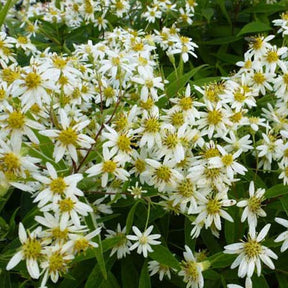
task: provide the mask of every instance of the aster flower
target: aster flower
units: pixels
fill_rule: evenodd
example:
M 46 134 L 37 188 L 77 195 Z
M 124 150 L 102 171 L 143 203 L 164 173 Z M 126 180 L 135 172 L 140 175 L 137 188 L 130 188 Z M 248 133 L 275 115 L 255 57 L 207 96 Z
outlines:
M 76 162 L 78 161 L 78 157 L 76 147 L 86 148 L 90 148 L 90 147 L 95 141 L 87 135 L 79 133 L 90 123 L 90 120 L 86 120 L 82 122 L 72 125 L 72 119 L 68 117 L 67 112 L 63 109 L 59 109 L 60 118 L 60 122 L 62 129 L 60 130 L 45 130 L 40 132 L 40 134 L 44 135 L 53 139 L 56 140 L 53 156 L 55 159 L 56 163 L 60 161 L 63 157 L 66 151 L 70 155 L 72 159 Z
M 154 260 L 148 262 L 148 269 L 150 273 L 150 276 L 152 276 L 158 273 L 159 275 L 159 280 L 162 281 L 165 275 L 170 279 L 171 279 L 171 272 L 169 266 L 165 265 L 162 264 Z
M 161 235 L 159 234 L 150 234 L 152 231 L 154 226 L 152 225 L 146 229 L 143 233 L 135 226 L 132 227 L 134 234 L 135 232 L 135 236 L 133 235 L 128 235 L 127 238 L 128 239 L 136 242 L 129 248 L 131 251 L 137 248 L 137 252 L 138 254 L 142 254 L 145 258 L 148 256 L 148 252 L 153 252 L 153 250 L 150 245 L 158 245 L 162 242 L 155 240 L 161 237 Z
M 179 276 L 183 276 L 184 277 L 183 281 L 187 283 L 185 288 L 203 288 L 204 286 L 204 279 L 202 273 L 203 269 L 204 271 L 204 266 L 200 263 L 198 263 L 191 250 L 186 244 L 185 247 L 185 252 L 183 253 L 185 261 L 182 261 L 181 268 L 180 272 L 178 274 Z
M 261 261 L 267 265 L 271 269 L 276 269 L 271 259 L 278 259 L 278 256 L 271 250 L 265 246 L 264 247 L 261 243 L 266 236 L 270 228 L 271 224 L 267 224 L 260 232 L 258 236 L 254 228 L 249 231 L 248 238 L 246 242 L 241 242 L 228 245 L 224 247 L 225 249 L 224 253 L 231 254 L 239 254 L 232 264 L 230 269 L 233 269 L 239 266 L 238 273 L 238 277 L 242 278 L 246 276 L 250 278 L 253 274 L 256 267 L 258 278 L 261 274 Z
M 18 233 L 20 241 L 22 245 L 21 250 L 16 253 L 10 260 L 6 267 L 7 270 L 11 270 L 13 268 L 18 265 L 19 262 L 25 259 L 26 261 L 26 266 L 29 273 L 32 278 L 37 279 L 40 277 L 40 272 L 38 262 L 39 258 L 42 254 L 42 243 L 39 238 L 39 234 L 41 233 L 41 228 L 39 227 L 29 234 L 28 236 L 22 223 L 19 223 L 19 229 Z
M 241 221 L 242 222 L 243 222 L 247 219 L 248 221 L 249 229 L 255 229 L 257 225 L 257 217 L 264 217 L 266 216 L 266 212 L 261 208 L 261 203 L 264 199 L 265 189 L 260 189 L 260 188 L 255 191 L 254 181 L 251 181 L 249 187 L 249 194 L 250 198 L 246 200 L 243 200 L 237 203 L 238 208 L 239 207 L 245 207 L 242 214 Z

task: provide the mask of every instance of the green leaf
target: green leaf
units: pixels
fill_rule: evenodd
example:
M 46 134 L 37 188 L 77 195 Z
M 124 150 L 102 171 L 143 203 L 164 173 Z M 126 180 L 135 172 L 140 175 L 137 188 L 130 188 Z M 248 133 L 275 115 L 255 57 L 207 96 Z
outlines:
M 138 287 L 139 281 L 139 277 L 136 267 L 135 269 L 135 265 L 132 260 L 133 258 L 130 256 L 128 256 L 121 261 L 121 272 L 122 288 L 133 288 Z
M 266 191 L 265 196 L 268 200 L 268 198 L 272 198 L 287 194 L 288 194 L 288 186 L 287 186 L 283 184 L 278 184 L 272 187 L 267 190 Z
M 149 253 L 149 255 L 152 259 L 157 261 L 162 264 L 178 270 L 180 268 L 180 264 L 169 250 L 169 249 L 161 245 L 156 245 L 158 246 L 153 246 L 153 252 Z
M 265 278 L 262 276 L 260 277 L 256 276 L 252 278 L 253 286 L 253 288 L 269 288 L 269 286 Z
M 223 252 L 219 252 L 208 258 L 209 262 L 210 261 L 212 269 L 213 268 L 224 268 L 230 266 L 235 258 L 235 255 L 225 254 Z
M 95 250 L 95 255 L 99 266 L 101 271 L 104 278 L 105 279 L 107 279 L 107 273 L 106 269 L 105 262 L 103 254 L 102 244 L 100 235 L 98 235 L 99 242 L 98 243 L 99 247 L 96 249 Z
M 285 210 L 285 211 L 288 216 L 288 195 L 286 195 L 282 197 L 281 196 L 280 200 L 284 210 Z
M 254 34 L 259 32 L 268 31 L 272 29 L 269 25 L 262 22 L 257 21 L 253 21 L 253 22 L 246 24 L 240 31 L 237 35 L 237 37 L 241 35 L 250 33 L 254 33 Z
M 232 25 L 231 19 L 225 5 L 226 0 L 217 0 L 217 4 L 218 4 L 223 14 L 227 20 L 230 26 L 231 25 Z
M 204 64 L 193 69 L 178 79 L 168 84 L 167 89 L 166 87 L 166 92 L 168 99 L 171 97 L 175 97 L 177 96 L 177 92 L 184 87 L 185 87 L 186 83 L 198 72 L 205 67 L 209 66 L 206 64 Z
M 138 200 L 137 203 L 136 201 L 130 210 L 127 217 L 126 222 L 126 232 L 128 235 L 130 231 L 133 224 L 134 217 L 135 211 L 137 207 L 137 206 L 140 202 Z
M 278 281 L 279 287 L 280 288 L 287 288 L 288 286 L 288 276 L 284 274 L 280 273 L 276 273 L 276 277 Z
M 250 7 L 241 11 L 240 13 L 242 14 L 247 13 L 264 13 L 267 15 L 268 15 L 281 11 L 285 11 L 286 9 L 286 7 L 275 3 L 271 5 L 272 4 L 259 3 L 259 4 L 252 7 Z
M 207 19 L 208 23 L 209 23 L 214 14 L 214 10 L 211 8 L 204 8 L 206 9 L 202 9 L 201 12 L 201 13 L 203 16 L 204 17 Z
M 139 286 L 137 287 L 142 288 L 151 288 L 151 284 L 148 270 L 148 266 L 147 265 L 148 261 L 146 260 L 143 265 L 141 271 L 139 282 Z
M 108 279 L 103 281 L 99 288 L 120 288 L 119 283 L 118 283 L 116 278 L 109 270 L 108 275 Z
M 5 5 L 2 9 L 1 7 L 0 18 L 0 28 L 1 28 L 4 22 L 9 10 L 13 3 L 13 0 L 8 0 L 5 4 Z

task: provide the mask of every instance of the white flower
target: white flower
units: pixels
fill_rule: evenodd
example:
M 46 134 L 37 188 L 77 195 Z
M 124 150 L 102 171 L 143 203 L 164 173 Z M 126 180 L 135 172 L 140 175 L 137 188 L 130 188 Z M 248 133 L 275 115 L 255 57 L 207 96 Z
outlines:
M 139 254 L 143 253 L 143 256 L 146 258 L 148 256 L 148 252 L 153 252 L 153 250 L 150 245 L 158 245 L 162 242 L 154 240 L 159 238 L 162 236 L 159 234 L 150 234 L 152 231 L 154 226 L 152 225 L 146 229 L 143 233 L 135 226 L 132 227 L 134 234 L 135 232 L 135 236 L 133 235 L 128 235 L 127 237 L 129 240 L 136 241 L 133 245 L 129 248 L 131 251 L 137 248 L 137 253 Z
M 275 242 L 280 242 L 284 241 L 281 247 L 280 251 L 283 252 L 287 250 L 288 248 L 288 230 L 287 230 L 283 232 L 275 239 Z M 282 218 L 276 217 L 275 220 L 278 223 L 288 229 L 288 220 Z
M 22 245 L 21 250 L 14 255 L 10 260 L 6 267 L 7 270 L 10 270 L 16 266 L 22 260 L 26 259 L 26 266 L 29 273 L 32 278 L 37 279 L 39 278 L 40 274 L 39 268 L 38 264 L 39 258 L 42 254 L 42 245 L 40 240 L 38 240 L 38 236 L 41 232 L 41 228 L 39 227 L 28 235 L 27 234 L 24 227 L 22 223 L 19 223 L 19 238 Z
M 150 276 L 152 276 L 157 273 L 159 274 L 159 279 L 161 282 L 166 274 L 168 278 L 171 279 L 171 273 L 169 267 L 169 266 L 162 264 L 154 260 L 148 262 L 148 269 L 150 273 Z
M 122 230 L 120 224 L 118 223 L 116 231 L 111 230 L 107 230 L 108 234 L 105 236 L 108 238 L 116 237 L 119 238 L 119 242 L 112 248 L 110 255 L 111 256 L 115 253 L 117 253 L 117 258 L 120 259 L 127 256 L 126 255 L 126 254 L 130 254 L 129 246 L 130 247 L 132 243 L 129 241 L 126 235 L 126 225 Z
M 104 147 L 103 152 L 103 157 L 104 159 L 102 163 L 96 164 L 91 167 L 85 172 L 89 174 L 88 176 L 90 177 L 102 174 L 101 179 L 101 183 L 102 187 L 106 187 L 108 180 L 109 174 L 113 174 L 114 175 L 119 179 L 123 181 L 127 181 L 130 176 L 130 174 L 124 169 L 120 167 L 119 168 L 120 164 L 119 160 L 114 159 L 110 159 L 114 156 L 108 151 L 107 147 L 106 150 Z
M 257 225 L 257 218 L 258 216 L 262 217 L 266 217 L 266 213 L 261 207 L 261 203 L 264 199 L 265 189 L 257 189 L 255 193 L 254 181 L 251 181 L 249 187 L 249 194 L 250 198 L 246 200 L 243 200 L 237 203 L 238 208 L 239 207 L 245 207 L 242 214 L 241 221 L 242 222 L 244 222 L 247 218 L 248 220 L 249 229 L 255 229 Z
M 204 266 L 200 263 L 198 263 L 191 250 L 186 244 L 185 247 L 185 252 L 183 253 L 185 261 L 182 262 L 180 272 L 177 274 L 184 277 L 183 281 L 187 283 L 186 288 L 203 288 L 204 286 L 204 279 L 202 273 Z
M 226 152 L 224 148 L 219 145 L 217 145 L 218 150 L 219 150 L 222 155 L 220 156 L 210 158 L 209 161 L 210 168 L 222 168 L 226 172 L 229 179 L 234 179 L 234 175 L 238 173 L 239 174 L 244 175 L 247 170 L 244 166 L 235 161 L 235 159 L 239 157 L 242 151 L 240 150 L 239 150 L 232 154 Z
M 56 141 L 54 149 L 53 156 L 55 159 L 56 163 L 60 161 L 63 157 L 66 151 L 68 152 L 73 160 L 76 162 L 78 161 L 78 157 L 76 147 L 86 148 L 90 148 L 90 147 L 95 141 L 87 135 L 79 133 L 90 123 L 90 120 L 86 120 L 82 122 L 78 123 L 74 125 L 71 125 L 72 119 L 68 117 L 66 112 L 63 108 L 59 110 L 60 117 L 60 121 L 62 128 L 61 130 L 44 130 L 39 133 L 53 139 L 53 137 Z
M 44 184 L 44 188 L 36 197 L 33 202 L 39 202 L 37 206 L 42 207 L 49 202 L 54 202 L 59 200 L 63 197 L 66 197 L 70 195 L 83 196 L 83 192 L 76 187 L 78 182 L 83 179 L 83 175 L 79 173 L 70 175 L 66 177 L 61 177 L 57 175 L 57 172 L 53 166 L 53 165 L 48 162 L 47 161 L 46 166 L 49 176 L 49 178 L 45 176 L 38 174 L 32 175 L 36 180 Z
M 278 256 L 271 250 L 265 246 L 261 245 L 261 241 L 265 238 L 270 228 L 271 224 L 267 224 L 260 232 L 257 236 L 255 229 L 251 229 L 249 232 L 248 238 L 246 242 L 236 243 L 228 245 L 224 247 L 225 249 L 224 253 L 231 254 L 239 254 L 238 256 L 232 264 L 230 269 L 233 269 L 239 266 L 238 273 L 238 277 L 242 278 L 246 276 L 250 278 L 253 274 L 256 267 L 258 277 L 261 275 L 261 261 L 265 263 L 270 269 L 274 269 L 275 267 L 271 259 L 269 258 L 278 259 Z

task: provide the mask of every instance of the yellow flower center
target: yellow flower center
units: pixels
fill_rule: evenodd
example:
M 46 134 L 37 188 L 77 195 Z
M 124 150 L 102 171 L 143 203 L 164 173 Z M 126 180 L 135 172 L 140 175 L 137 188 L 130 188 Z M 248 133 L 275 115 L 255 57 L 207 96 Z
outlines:
M 156 169 L 155 173 L 157 180 L 167 182 L 169 182 L 171 178 L 172 174 L 172 173 L 169 167 L 163 165 Z
M 143 236 L 140 237 L 139 242 L 142 246 L 143 245 L 147 244 L 148 240 L 148 238 L 147 237 L 143 235 Z
M 149 79 L 145 81 L 145 83 L 146 87 L 151 88 L 153 88 L 154 84 L 153 85 L 153 80 Z
M 38 74 L 34 72 L 31 72 L 27 74 L 24 80 L 26 85 L 29 89 L 33 89 L 37 87 L 41 84 L 41 78 Z
M 258 84 L 262 84 L 264 83 L 266 79 L 264 74 L 260 72 L 256 72 L 253 77 L 255 83 Z
M 236 101 L 241 103 L 245 101 L 246 98 L 245 93 L 244 93 L 240 91 L 236 91 L 234 94 L 234 98 Z
M 69 212 L 73 210 L 75 205 L 75 203 L 71 198 L 67 198 L 62 200 L 61 200 L 58 202 L 59 208 L 62 213 L 67 212 Z
M 287 86 L 288 84 L 288 73 L 285 74 L 281 77 L 283 77 L 283 81 Z
M 127 152 L 131 151 L 131 143 L 130 138 L 126 135 L 120 135 L 117 140 L 117 145 L 119 148 L 119 150 L 123 151 L 127 153 Z
M 66 129 L 61 131 L 57 139 L 58 140 L 64 145 L 66 146 L 70 144 L 74 146 L 78 145 L 77 144 L 77 141 L 78 137 L 76 131 L 75 131 L 70 127 Z
M 103 90 L 104 97 L 107 98 L 105 99 L 112 98 L 114 97 L 116 93 L 114 89 L 110 86 L 109 86 L 107 87 Z
M 186 111 L 192 108 L 192 106 L 193 102 L 191 97 L 183 97 L 185 98 L 181 98 L 179 101 L 179 106 L 185 111 Z
M 261 49 L 261 48 L 263 44 L 263 40 L 259 37 L 255 38 L 253 38 L 252 46 L 254 50 L 258 50 Z
M 262 251 L 262 247 L 256 240 L 250 239 L 244 244 L 244 248 L 245 256 L 249 259 L 254 258 L 259 256 L 259 255 Z
M 55 251 L 57 252 L 54 252 L 50 255 L 48 260 L 49 262 L 49 272 L 52 273 L 59 272 L 63 272 L 66 270 L 66 266 L 67 260 L 64 260 L 63 256 L 65 256 L 59 251 Z
M 121 62 L 119 57 L 112 57 L 111 61 L 113 66 L 119 66 Z
M 239 123 L 243 116 L 241 111 L 237 112 L 230 116 L 230 120 L 234 123 Z
M 277 62 L 279 58 L 278 59 L 278 55 L 277 52 L 273 51 L 269 51 L 266 56 L 267 63 L 268 62 L 270 63 Z
M 209 179 L 213 180 L 217 179 L 218 176 L 219 178 L 220 172 L 220 168 L 209 168 L 211 169 L 206 168 L 204 172 L 205 176 Z
M 145 161 L 139 158 L 137 160 L 136 158 L 135 165 L 134 163 L 136 169 L 138 173 L 141 173 L 145 171 L 146 165 Z
M 84 237 L 81 238 L 76 240 L 74 244 L 74 250 L 78 253 L 82 251 L 83 251 L 87 250 L 90 245 L 88 240 Z
M 63 230 L 60 229 L 60 227 L 56 227 L 51 230 L 52 237 L 58 240 L 66 240 L 68 237 L 68 229 L 66 228 Z
M 233 162 L 233 155 L 229 154 L 225 155 L 221 158 L 222 162 L 224 165 L 225 166 L 230 166 Z
M 23 127 L 25 123 L 25 115 L 18 111 L 14 111 L 10 113 L 8 119 L 7 118 L 8 127 L 11 129 L 19 129 L 23 128 Z
M 171 124 L 176 127 L 179 127 L 183 125 L 184 123 L 184 117 L 182 112 L 180 111 L 176 112 L 174 112 L 170 117 Z
M 27 44 L 28 42 L 28 41 L 27 37 L 21 36 L 17 38 L 18 43 L 23 44 Z
M 172 133 L 167 133 L 164 139 L 163 140 L 163 145 L 167 146 L 168 149 L 174 149 L 178 143 L 179 142 L 176 134 Z
M 192 182 L 189 178 L 185 178 L 181 183 L 180 182 L 177 188 L 177 192 L 182 196 L 186 198 L 193 196 L 194 192 L 194 187 Z
M 153 118 L 149 118 L 145 120 L 144 125 L 144 131 L 150 133 L 154 133 L 158 132 L 160 128 L 160 124 L 156 118 L 152 117 Z
M 211 148 L 207 150 L 204 152 L 204 158 L 208 159 L 210 158 L 219 156 L 220 154 L 217 148 Z
M 5 90 L 0 88 L 0 100 L 4 100 L 6 96 L 6 91 Z
M 111 160 L 108 160 L 103 162 L 102 171 L 104 173 L 114 173 L 117 167 L 116 163 Z
M 40 241 L 34 238 L 28 238 L 26 242 L 23 244 L 22 249 L 24 256 L 27 259 L 38 259 L 41 254 L 41 249 L 42 249 Z
M 207 213 L 211 215 L 211 214 L 213 215 L 214 214 L 218 214 L 220 212 L 221 204 L 217 199 L 209 199 L 206 205 Z
M 154 105 L 154 103 L 153 99 L 149 97 L 146 102 L 142 101 L 140 103 L 140 107 L 146 110 L 150 110 Z
M 215 125 L 219 124 L 222 120 L 222 112 L 217 110 L 213 110 L 208 112 L 207 120 L 209 125 Z
M 194 261 L 186 261 L 188 262 L 183 261 L 183 267 L 185 272 L 185 276 L 186 276 L 188 281 L 194 282 L 198 283 L 199 274 L 198 267 L 197 263 Z
M 1 170 L 6 172 L 16 172 L 16 170 L 19 170 L 21 166 L 20 160 L 18 156 L 12 152 L 8 152 L 10 153 L 5 153 L 3 157 L 0 160 L 1 165 L 0 166 Z
M 53 194 L 58 194 L 63 195 L 65 191 L 65 190 L 67 187 L 67 185 L 62 177 L 58 177 L 58 178 L 52 180 L 50 184 L 50 190 L 51 190 Z
M 261 207 L 261 205 L 262 199 L 260 198 L 255 197 L 257 196 L 253 196 L 249 198 L 248 202 L 248 206 L 249 210 L 253 213 L 257 213 Z
M 128 125 L 128 120 L 127 116 L 123 113 L 119 113 L 119 115 L 117 115 L 117 117 L 114 123 L 115 125 L 115 129 L 116 131 L 120 131 L 127 127 Z

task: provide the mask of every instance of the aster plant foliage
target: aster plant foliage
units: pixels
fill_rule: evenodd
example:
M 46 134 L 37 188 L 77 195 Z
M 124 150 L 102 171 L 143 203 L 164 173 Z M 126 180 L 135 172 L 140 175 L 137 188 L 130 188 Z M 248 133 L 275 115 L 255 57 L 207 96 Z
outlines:
M 16 4 L 10 0 L 0 2 L 0 230 L 0 282 L 3 287 L 140 287 L 184 287 L 188 288 L 221 287 L 288 287 L 287 265 L 288 235 L 288 52 L 288 1 L 240 1 L 150 0 L 146 1 L 104 0 L 23 1 Z

